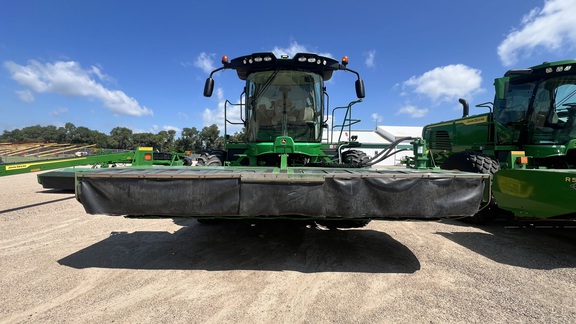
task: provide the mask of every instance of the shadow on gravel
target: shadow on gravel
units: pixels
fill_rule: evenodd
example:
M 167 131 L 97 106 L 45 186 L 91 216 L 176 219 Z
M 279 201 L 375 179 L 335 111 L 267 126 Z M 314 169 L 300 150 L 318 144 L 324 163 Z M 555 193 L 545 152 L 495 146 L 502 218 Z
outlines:
M 163 269 L 206 270 L 210 271 L 235 270 L 296 271 L 304 273 L 329 272 L 399 273 L 414 273 L 420 269 L 420 263 L 414 254 L 405 246 L 384 233 L 368 229 L 328 230 L 295 225 L 294 222 L 268 221 L 255 226 L 238 221 L 215 225 L 198 224 L 193 219 L 178 223 L 186 226 L 172 234 L 168 232 L 113 232 L 110 237 L 59 260 L 59 264 L 80 269 L 86 268 Z
M 36 191 L 36 193 L 43 194 L 70 194 L 74 195 L 75 194 L 74 190 L 58 189 L 42 189 L 44 190 L 40 190 Z
M 551 223 L 544 223 L 536 225 L 512 221 L 507 223 L 503 221 L 481 226 L 471 226 L 486 232 L 440 232 L 436 233 L 470 250 L 499 263 L 531 269 L 548 270 L 560 268 L 576 268 L 576 226 L 561 227 Z M 454 225 L 463 226 L 462 223 L 454 222 Z
M 56 203 L 67 200 L 74 199 L 75 199 L 75 196 L 68 196 L 70 197 L 66 197 L 38 203 L 32 204 L 27 205 L 8 209 L 0 210 L 0 214 L 26 209 Z

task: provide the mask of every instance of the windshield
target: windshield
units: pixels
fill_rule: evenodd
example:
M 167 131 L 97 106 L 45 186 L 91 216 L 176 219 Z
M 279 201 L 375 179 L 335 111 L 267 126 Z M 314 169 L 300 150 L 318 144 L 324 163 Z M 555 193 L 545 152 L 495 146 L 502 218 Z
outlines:
M 317 142 L 321 141 L 322 101 L 322 80 L 320 76 L 310 72 L 277 70 L 253 73 L 247 79 L 247 104 L 246 109 L 248 137 L 250 142 L 274 141 L 277 136 L 290 136 L 297 142 Z
M 571 139 L 576 137 L 576 112 L 576 76 L 565 76 L 524 83 L 516 84 L 511 80 L 505 102 L 500 105 L 500 110 L 496 115 L 496 120 L 500 125 L 500 129 L 508 129 L 499 133 L 499 138 L 501 142 L 536 144 L 564 144 Z

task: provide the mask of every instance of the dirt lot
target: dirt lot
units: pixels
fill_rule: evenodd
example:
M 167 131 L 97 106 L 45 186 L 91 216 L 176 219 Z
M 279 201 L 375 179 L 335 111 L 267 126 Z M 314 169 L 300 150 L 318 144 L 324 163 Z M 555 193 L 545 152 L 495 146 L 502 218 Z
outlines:
M 295 228 L 280 224 L 265 226 L 229 225 L 202 225 L 193 220 L 174 221 L 167 219 L 140 220 L 117 217 L 87 215 L 72 194 L 44 189 L 36 183 L 36 174 L 0 177 L 0 323 L 32 322 L 37 323 L 121 322 L 220 323 L 395 323 L 495 322 L 576 323 L 576 228 L 531 228 L 507 226 L 501 223 L 479 227 L 467 226 L 457 221 L 425 222 L 374 221 L 365 228 L 335 231 L 311 228 Z

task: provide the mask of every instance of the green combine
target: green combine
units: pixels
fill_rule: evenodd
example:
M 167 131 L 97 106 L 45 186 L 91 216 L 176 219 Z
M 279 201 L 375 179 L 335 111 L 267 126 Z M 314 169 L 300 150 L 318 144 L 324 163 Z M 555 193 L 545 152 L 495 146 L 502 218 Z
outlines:
M 495 98 L 493 103 L 484 103 L 476 106 L 489 110 L 485 113 L 469 116 L 468 102 L 460 98 L 463 109 L 463 118 L 427 125 L 423 130 L 423 138 L 429 143 L 430 163 L 447 170 L 460 170 L 493 175 L 492 202 L 469 220 L 483 223 L 505 210 L 518 219 L 537 220 L 562 219 L 574 220 L 576 216 L 576 206 L 573 201 L 576 197 L 576 59 L 556 62 L 548 62 L 526 69 L 507 71 L 504 77 L 495 79 Z
M 356 76 L 355 88 L 358 99 L 348 104 L 340 129 L 344 130 L 356 122 L 352 117 L 352 106 L 365 96 L 364 84 L 358 73 L 347 67 L 348 60 L 345 56 L 341 62 L 330 58 L 308 53 L 277 57 L 272 53 L 255 53 L 230 60 L 224 55 L 221 67 L 211 73 L 205 84 L 204 95 L 210 97 L 214 88 L 213 73 L 228 69 L 234 70 L 245 83 L 238 105 L 227 102 L 225 109 L 225 130 L 230 125 L 236 124 L 245 130 L 245 139 L 242 143 L 227 141 L 223 151 L 204 153 L 194 166 L 164 167 L 150 165 L 98 170 L 76 174 L 76 196 L 89 214 L 128 215 L 139 217 L 191 217 L 205 223 L 225 219 L 286 219 L 313 222 L 333 228 L 365 226 L 371 219 L 435 219 L 473 216 L 478 210 L 490 175 L 427 168 L 425 140 L 413 139 L 414 157 L 407 163 L 411 168 L 381 169 L 369 167 L 396 153 L 395 142 L 375 156 L 369 157 L 361 150 L 362 144 L 353 139 L 330 141 L 325 131 L 328 125 L 329 108 L 325 82 L 330 80 L 335 71 L 350 72 Z M 239 116 L 239 120 L 232 120 L 231 115 Z

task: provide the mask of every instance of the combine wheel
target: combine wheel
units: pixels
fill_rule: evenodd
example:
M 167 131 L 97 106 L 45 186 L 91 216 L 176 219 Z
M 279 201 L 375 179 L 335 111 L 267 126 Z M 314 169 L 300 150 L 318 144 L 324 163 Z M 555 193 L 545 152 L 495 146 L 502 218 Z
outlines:
M 450 170 L 455 170 L 478 173 L 489 174 L 493 175 L 495 173 L 500 169 L 499 163 L 490 157 L 480 153 L 464 151 L 456 153 L 448 157 L 441 165 L 441 169 Z M 498 209 L 494 197 L 491 192 L 491 200 L 488 206 L 485 207 L 479 212 L 473 216 L 462 219 L 464 222 L 475 224 L 483 224 L 488 222 L 493 219 Z
M 213 155 L 208 159 L 207 164 L 209 166 L 222 166 L 222 163 L 220 159 L 216 156 Z
M 183 160 L 183 165 L 186 166 L 190 166 L 192 165 L 192 161 L 190 157 L 185 157 Z
M 349 150 L 342 152 L 342 163 L 346 164 L 355 165 L 362 165 L 366 163 L 369 159 L 369 158 L 365 152 L 358 150 L 351 149 L 353 150 Z
M 222 161 L 215 155 L 203 154 L 198 158 L 198 162 L 197 165 L 204 166 L 222 166 Z
M 315 222 L 319 225 L 324 226 L 332 230 L 332 229 L 343 228 L 360 228 L 365 226 L 371 221 L 369 220 L 319 220 Z

